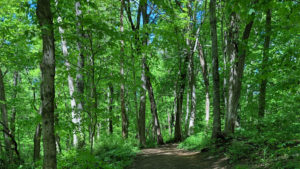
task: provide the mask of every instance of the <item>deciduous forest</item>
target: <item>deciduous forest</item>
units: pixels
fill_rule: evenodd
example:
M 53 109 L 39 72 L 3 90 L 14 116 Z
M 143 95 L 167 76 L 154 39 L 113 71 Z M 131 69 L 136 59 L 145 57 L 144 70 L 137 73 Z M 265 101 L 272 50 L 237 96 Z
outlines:
M 294 169 L 300 167 L 300 1 L 296 0 L 0 0 L 0 107 L 1 111 L 0 130 L 0 169 L 123 169 L 155 169 L 234 168 L 238 169 L 263 168 Z

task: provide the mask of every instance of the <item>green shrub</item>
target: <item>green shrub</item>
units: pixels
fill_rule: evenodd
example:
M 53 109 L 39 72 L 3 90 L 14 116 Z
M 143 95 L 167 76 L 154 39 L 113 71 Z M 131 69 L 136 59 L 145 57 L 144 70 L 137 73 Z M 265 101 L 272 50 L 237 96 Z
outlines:
M 137 142 L 133 139 L 127 138 L 129 139 L 123 140 L 121 137 L 113 135 L 115 136 L 106 136 L 102 138 L 96 144 L 94 149 L 94 153 L 92 153 L 87 149 L 82 149 L 78 150 L 74 149 L 66 151 L 59 155 L 58 162 L 58 168 L 63 169 L 71 169 L 69 168 L 76 169 L 121 169 L 131 164 L 132 161 L 138 151 L 138 146 Z
M 188 150 L 200 150 L 208 146 L 210 142 L 210 138 L 204 133 L 198 133 L 196 134 L 191 136 L 187 138 L 182 142 L 179 144 L 178 148 L 180 148 Z

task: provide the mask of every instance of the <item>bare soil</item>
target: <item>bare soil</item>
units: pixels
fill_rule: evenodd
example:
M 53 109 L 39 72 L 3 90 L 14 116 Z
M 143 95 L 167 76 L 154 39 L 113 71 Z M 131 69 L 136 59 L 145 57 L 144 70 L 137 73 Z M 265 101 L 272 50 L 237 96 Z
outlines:
M 175 144 L 167 144 L 169 145 L 164 145 L 160 147 L 156 148 L 143 149 L 137 156 L 134 161 L 132 165 L 126 169 L 225 169 L 230 168 L 227 162 L 227 158 L 224 155 L 220 156 L 213 156 L 206 152 L 199 152 L 188 151 L 176 148 L 179 145 Z

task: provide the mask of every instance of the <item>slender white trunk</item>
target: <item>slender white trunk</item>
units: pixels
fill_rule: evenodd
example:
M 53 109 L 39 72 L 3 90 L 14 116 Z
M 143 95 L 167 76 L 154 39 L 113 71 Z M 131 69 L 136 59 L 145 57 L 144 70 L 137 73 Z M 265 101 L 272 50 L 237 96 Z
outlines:
M 61 39 L 61 46 L 63 54 L 63 55 L 65 58 L 65 63 L 66 69 L 68 73 L 68 85 L 70 97 L 71 107 L 72 123 L 76 125 L 77 126 L 79 126 L 80 122 L 80 116 L 75 115 L 76 103 L 74 95 L 74 80 L 70 73 L 71 68 L 71 64 L 70 64 L 68 59 L 69 55 L 67 46 L 67 42 L 65 38 L 64 37 L 64 29 L 60 26 L 59 27 L 59 31 Z M 74 130 L 73 133 L 73 145 L 76 146 L 78 145 L 78 138 L 76 134 L 76 130 Z M 59 15 L 57 20 L 60 25 L 62 22 L 62 18 Z M 56 0 L 56 7 L 58 2 L 57 0 Z

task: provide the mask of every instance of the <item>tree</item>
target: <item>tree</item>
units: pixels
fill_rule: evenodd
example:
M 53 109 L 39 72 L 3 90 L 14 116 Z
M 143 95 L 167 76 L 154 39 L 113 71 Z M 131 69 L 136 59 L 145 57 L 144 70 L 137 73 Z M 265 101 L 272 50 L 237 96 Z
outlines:
M 218 47 L 217 29 L 216 24 L 217 26 L 216 19 L 216 2 L 215 0 L 211 0 L 209 5 L 210 11 L 210 21 L 211 31 L 212 47 L 212 51 L 211 49 L 212 55 L 212 59 L 213 79 L 213 89 L 214 93 L 213 98 L 213 113 L 214 113 L 212 137 L 214 138 L 218 138 L 221 134 L 221 128 L 220 109 L 220 87 L 219 74 Z
M 266 98 L 266 94 L 267 78 L 267 72 L 269 53 L 270 40 L 271 32 L 271 9 L 267 9 L 266 13 L 266 17 L 265 34 L 265 38 L 263 52 L 263 59 L 261 69 L 262 73 L 262 80 L 260 86 L 259 105 L 258 114 L 260 117 L 264 117 L 265 112 Z
M 128 136 L 128 118 L 126 113 L 125 102 L 125 94 L 124 73 L 124 43 L 123 39 L 121 39 L 121 43 L 120 56 L 120 64 L 121 68 L 120 69 L 120 73 L 122 78 L 121 87 L 120 95 L 121 99 L 121 107 L 122 125 L 122 136 L 125 138 L 129 137 Z M 120 18 L 120 31 L 122 34 L 124 30 L 123 25 L 124 1 L 125 0 L 121 0 Z
M 3 135 L 5 148 L 6 153 L 8 158 L 12 157 L 11 156 L 11 144 L 9 136 L 8 132 L 9 134 L 10 132 L 8 126 L 8 120 L 7 109 L 6 100 L 4 84 L 4 77 L 7 72 L 4 72 L 4 74 L 0 68 L 0 97 L 1 115 L 2 119 L 1 124 L 4 129 L 1 131 L 3 131 Z
M 225 122 L 225 128 L 224 130 L 226 135 L 230 135 L 234 133 L 235 125 L 237 118 L 237 111 L 239 102 L 240 94 L 241 96 L 242 79 L 244 68 L 247 50 L 247 44 L 254 21 L 254 13 L 251 14 L 250 20 L 246 25 L 243 32 L 241 43 L 239 43 L 239 26 L 238 24 L 240 17 L 235 11 L 230 14 L 230 23 L 228 33 L 228 37 L 227 52 L 229 57 L 231 67 L 229 72 L 228 91 L 228 103 Z
M 42 35 L 43 45 L 43 55 L 42 60 L 40 65 L 42 74 L 41 77 L 41 85 L 42 117 L 42 128 L 44 157 L 43 164 L 43 169 L 57 169 L 56 152 L 55 134 L 54 127 L 54 112 L 55 102 L 54 104 L 55 92 L 54 80 L 55 74 L 55 50 L 54 41 L 53 22 L 52 13 L 50 7 L 50 0 L 37 0 L 37 7 L 36 11 Z

